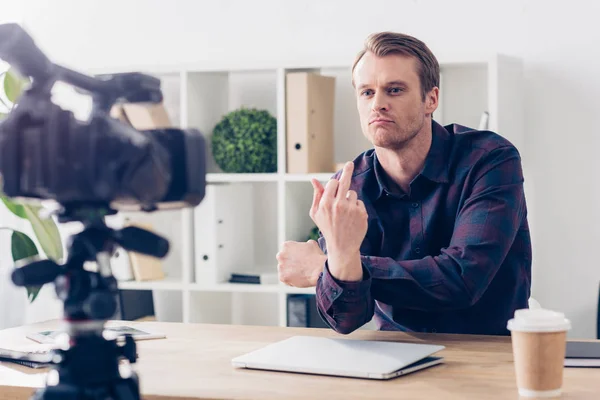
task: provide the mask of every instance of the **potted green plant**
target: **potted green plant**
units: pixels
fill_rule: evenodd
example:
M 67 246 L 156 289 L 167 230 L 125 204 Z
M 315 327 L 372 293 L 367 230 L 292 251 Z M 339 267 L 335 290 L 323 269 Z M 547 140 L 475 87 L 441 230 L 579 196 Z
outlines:
M 226 173 L 272 173 L 277 171 L 277 121 L 268 111 L 249 108 L 242 108 L 226 114 L 214 128 L 212 136 L 212 153 L 217 165 Z
M 0 198 L 6 209 L 21 219 L 28 221 L 45 257 L 60 263 L 63 257 L 63 249 L 61 237 L 55 221 L 51 218 L 43 219 L 39 214 L 41 206 L 18 201 L 14 199 L 10 199 L 2 194 L 2 181 L 0 175 Z M 0 73 L 0 83 L 2 83 L 0 93 L 0 106 L 4 107 L 0 115 L 0 120 L 5 118 L 15 105 L 22 92 L 28 86 L 29 80 L 22 78 L 13 68 Z M 0 226 L 0 229 L 12 231 L 10 247 L 13 261 L 17 262 L 28 258 L 42 257 L 35 242 L 26 233 L 7 227 Z M 37 296 L 41 287 L 27 287 L 28 301 L 33 302 Z

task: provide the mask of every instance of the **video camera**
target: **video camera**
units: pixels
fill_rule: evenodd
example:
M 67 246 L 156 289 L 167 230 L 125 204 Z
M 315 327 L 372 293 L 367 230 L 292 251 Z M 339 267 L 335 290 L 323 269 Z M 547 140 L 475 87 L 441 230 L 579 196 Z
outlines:
M 162 129 L 138 131 L 110 116 L 110 110 L 117 102 L 138 103 L 160 103 L 163 99 L 159 79 L 139 73 L 127 73 L 90 77 L 52 63 L 35 45 L 32 39 L 18 24 L 0 25 L 0 58 L 12 65 L 24 76 L 32 79 L 31 85 L 23 94 L 8 118 L 0 123 L 0 174 L 3 179 L 3 192 L 10 197 L 52 199 L 66 208 L 98 206 L 113 210 L 132 210 L 151 211 L 163 208 L 175 208 L 198 205 L 205 195 L 205 142 L 200 132 L 194 129 Z M 62 109 L 51 101 L 51 91 L 56 81 L 66 82 L 93 97 L 93 107 L 88 121 L 78 121 L 70 111 Z
M 39 286 L 54 281 L 57 296 L 64 302 L 64 331 L 69 337 L 68 346 L 53 353 L 47 361 L 57 366 L 48 376 L 55 379 L 34 395 L 34 399 L 140 399 L 136 372 L 122 368 L 124 359 L 134 364 L 137 357 L 135 342 L 127 335 L 124 344 L 104 336 L 104 323 L 116 314 L 118 285 L 111 272 L 110 257 L 118 247 L 161 258 L 169 251 L 169 241 L 153 233 L 134 227 L 115 230 L 106 226 L 105 217 L 120 210 L 152 212 L 160 209 L 198 206 L 205 194 L 205 141 L 199 130 L 170 128 L 139 131 L 110 116 L 111 107 L 120 103 L 160 103 L 163 99 L 159 79 L 140 73 L 88 76 L 52 63 L 36 46 L 33 40 L 18 24 L 0 25 L 0 57 L 32 81 L 6 119 L 0 122 L 0 181 L 4 195 L 29 201 L 52 200 L 59 206 L 57 216 L 60 222 L 81 221 L 85 229 L 72 237 L 68 245 L 66 263 L 59 264 L 51 260 L 35 261 L 13 270 L 12 279 L 17 286 Z M 87 121 L 78 121 L 71 112 L 52 102 L 52 88 L 57 81 L 65 82 L 93 98 L 93 108 Z M 83 269 L 86 261 L 96 261 L 98 271 Z

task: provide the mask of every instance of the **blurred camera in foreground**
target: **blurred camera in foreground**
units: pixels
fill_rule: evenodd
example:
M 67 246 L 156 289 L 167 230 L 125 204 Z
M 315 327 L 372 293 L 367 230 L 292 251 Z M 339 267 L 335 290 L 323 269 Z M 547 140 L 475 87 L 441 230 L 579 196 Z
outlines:
M 18 24 L 0 25 L 0 58 L 18 70 L 21 75 L 31 79 L 31 85 L 24 92 L 7 118 L 0 123 L 0 175 L 3 181 L 2 191 L 9 197 L 33 199 L 50 199 L 59 203 L 67 210 L 98 208 L 110 210 L 149 211 L 198 205 L 205 195 L 205 140 L 198 130 L 169 128 L 165 129 L 139 130 L 110 116 L 111 109 L 120 103 L 161 103 L 163 98 L 159 79 L 140 73 L 88 76 L 52 63 L 36 46 L 31 38 Z M 71 111 L 65 110 L 52 102 L 51 91 L 57 81 L 65 82 L 93 99 L 92 111 L 87 121 L 78 121 Z M 64 220 L 79 219 L 67 212 L 61 216 Z

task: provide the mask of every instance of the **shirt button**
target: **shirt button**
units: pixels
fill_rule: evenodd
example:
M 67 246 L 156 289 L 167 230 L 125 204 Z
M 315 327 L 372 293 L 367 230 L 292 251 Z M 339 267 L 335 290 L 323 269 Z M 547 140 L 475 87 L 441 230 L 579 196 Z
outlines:
M 419 247 L 416 247 L 414 250 L 416 254 L 420 254 L 421 250 Z
M 419 203 L 418 202 L 414 202 L 413 204 L 412 202 L 412 207 L 416 208 L 419 207 Z
M 335 297 L 337 294 L 338 293 L 336 289 L 332 289 L 332 293 Z

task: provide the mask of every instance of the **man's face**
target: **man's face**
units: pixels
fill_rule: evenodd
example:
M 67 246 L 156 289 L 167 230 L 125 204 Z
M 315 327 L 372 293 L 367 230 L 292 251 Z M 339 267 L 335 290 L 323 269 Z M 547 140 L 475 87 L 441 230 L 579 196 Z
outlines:
M 437 107 L 438 88 L 435 88 L 422 99 L 420 81 L 417 71 L 418 65 L 415 58 L 402 55 L 390 55 L 383 57 L 379 57 L 368 51 L 355 67 L 354 76 L 355 89 L 357 97 L 357 104 L 363 133 L 374 146 L 391 149 L 397 149 L 401 148 L 419 133 L 425 124 L 430 122 L 428 118 Z

